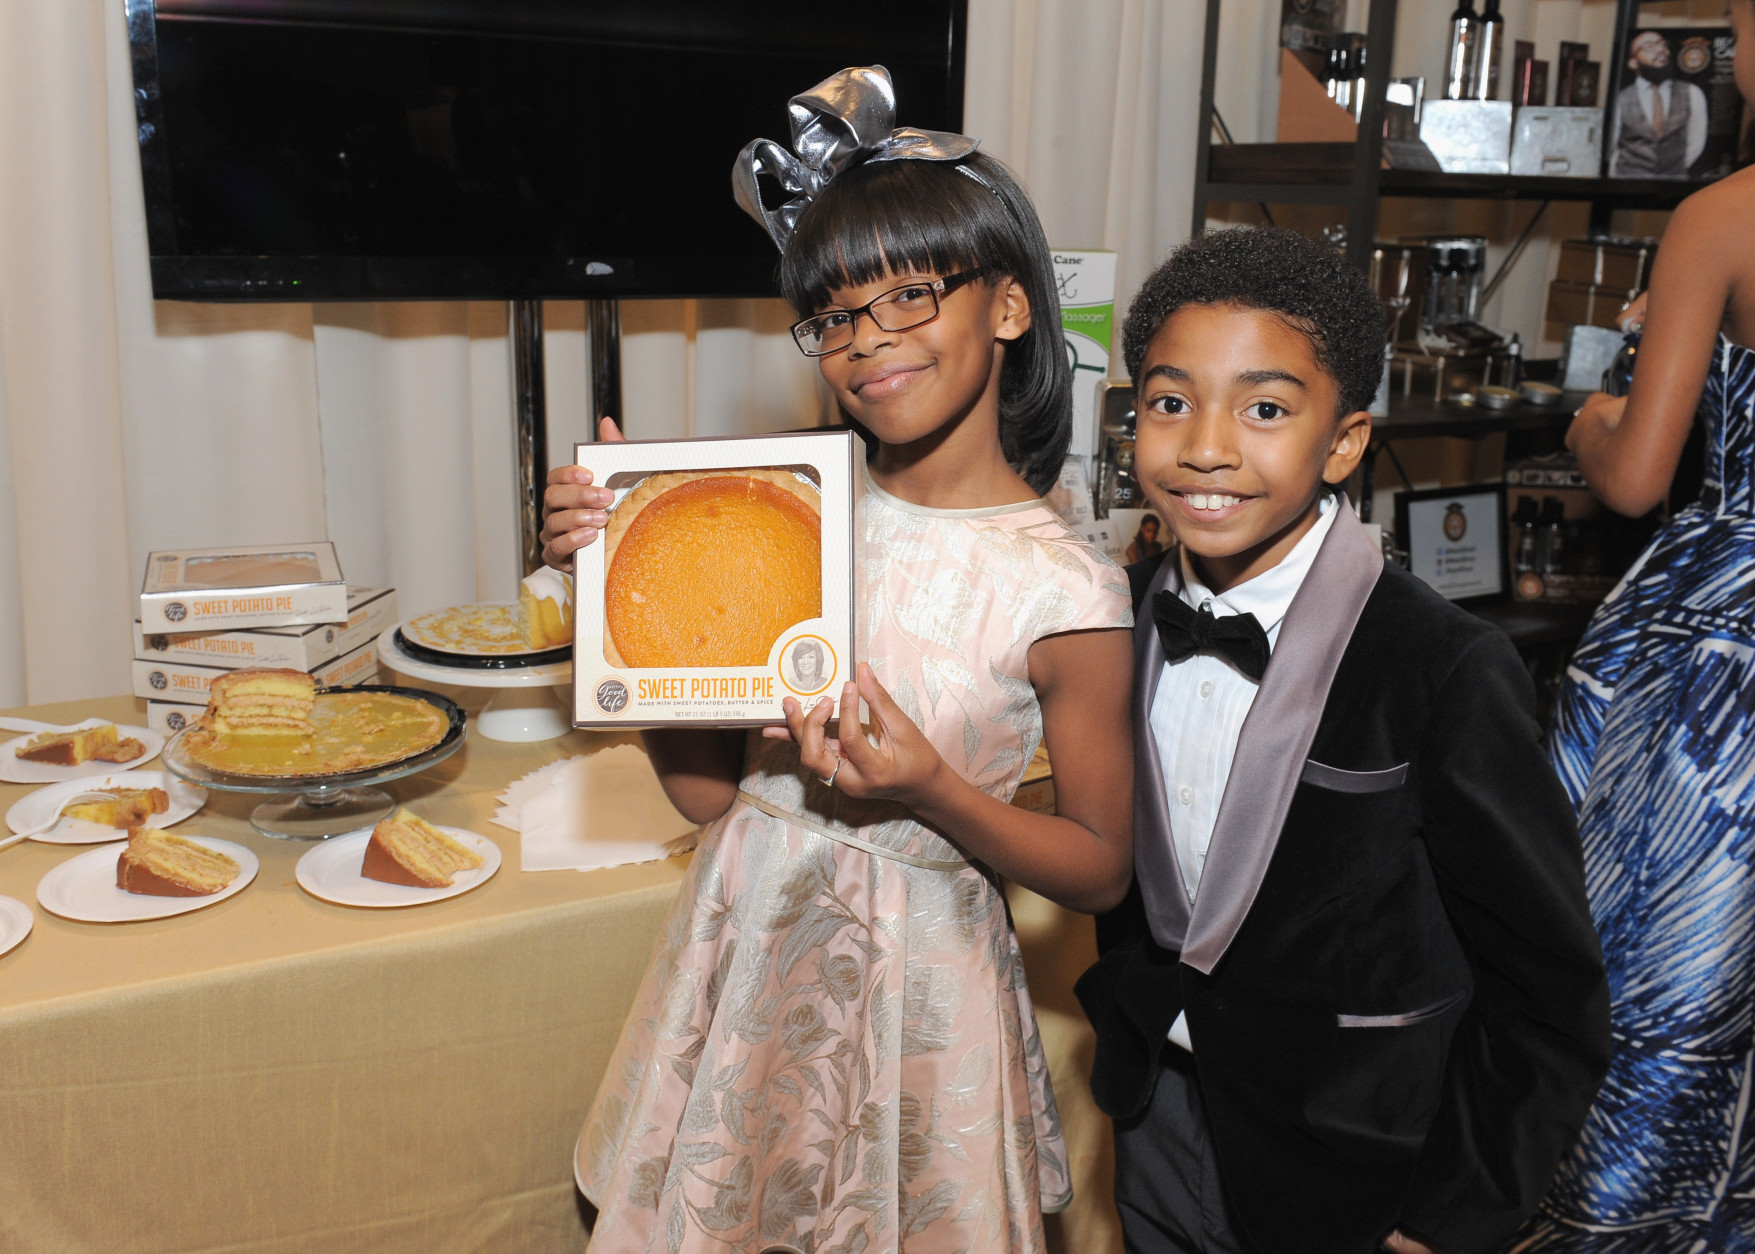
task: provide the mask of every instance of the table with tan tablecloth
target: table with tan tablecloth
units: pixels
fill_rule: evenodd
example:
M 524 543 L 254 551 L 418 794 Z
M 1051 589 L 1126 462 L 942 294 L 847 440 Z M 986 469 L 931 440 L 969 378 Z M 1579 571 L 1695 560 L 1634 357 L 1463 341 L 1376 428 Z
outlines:
M 293 1251 L 578 1251 L 589 1235 L 571 1177 L 571 1148 L 686 864 L 684 859 L 590 872 L 520 872 L 518 834 L 490 823 L 495 797 L 510 781 L 552 761 L 630 740 L 579 732 L 537 745 L 496 743 L 471 733 L 463 751 L 429 771 L 385 787 L 428 819 L 488 835 L 505 853 L 500 873 L 475 891 L 431 905 L 399 910 L 359 910 L 314 899 L 295 885 L 294 865 L 310 844 L 266 839 L 247 824 L 257 798 L 217 793 L 176 831 L 239 841 L 262 859 L 258 879 L 237 896 L 179 918 L 97 926 L 55 918 L 35 904 L 36 882 L 82 848 L 29 842 L 0 851 L 0 893 L 31 905 L 35 930 L 0 966 L 0 1251 L 284 1254 Z M 1079 1252 L 1120 1248 L 1109 1192 L 1108 1131 L 1085 1086 L 1092 1040 L 1069 989 L 1091 956 L 1090 924 L 1026 893 L 1013 892 L 1014 910 L 1067 1130 L 1079 1201 L 1051 1224 L 1054 1245 Z M 665 836 L 688 830 L 653 781 L 592 820 L 607 830 Z M 90 716 L 143 724 L 143 703 L 114 697 L 13 712 L 59 724 Z M 0 808 L 26 794 L 27 786 L 0 784 Z

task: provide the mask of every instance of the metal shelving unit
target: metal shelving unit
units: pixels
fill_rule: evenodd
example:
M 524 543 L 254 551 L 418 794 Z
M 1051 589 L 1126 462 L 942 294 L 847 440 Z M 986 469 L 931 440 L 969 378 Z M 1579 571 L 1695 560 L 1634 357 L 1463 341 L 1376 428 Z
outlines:
M 1366 271 L 1377 234 L 1380 200 L 1385 197 L 1582 202 L 1590 206 L 1590 230 L 1607 233 L 1613 209 L 1669 209 L 1703 184 L 1665 180 L 1458 174 L 1383 168 L 1383 107 L 1394 45 L 1398 0 L 1371 0 L 1366 36 L 1366 93 L 1356 142 L 1216 144 L 1213 137 L 1214 95 L 1221 0 L 1207 0 L 1191 232 L 1204 231 L 1210 205 L 1217 203 L 1312 204 L 1344 208 L 1349 261 Z M 1374 441 L 1362 466 L 1362 494 L 1371 498 L 1378 455 L 1390 441 L 1441 436 L 1478 439 L 1494 433 L 1563 429 L 1584 394 L 1568 394 L 1560 407 L 1487 411 L 1414 397 L 1392 396 L 1389 416 L 1374 420 Z M 1517 603 L 1509 599 L 1472 609 L 1499 627 L 1531 658 L 1569 650 L 1587 623 L 1591 607 Z M 1620 0 L 1609 61 L 1624 47 L 1642 0 Z M 1612 100 L 1620 76 L 1610 73 L 1604 78 L 1605 96 Z M 1605 169 L 1609 137 L 1604 127 Z
M 1398 0 L 1371 0 L 1366 37 L 1366 96 L 1359 124 L 1359 139 L 1353 143 L 1213 144 L 1212 123 L 1221 0 L 1207 0 L 1192 231 L 1203 230 L 1211 203 L 1319 204 L 1345 206 L 1349 259 L 1365 269 L 1376 234 L 1380 197 L 1570 201 L 1590 204 L 1592 231 L 1607 231 L 1613 208 L 1670 208 L 1704 184 L 1681 181 L 1435 173 L 1382 167 L 1382 104 L 1390 74 Z M 1641 0 L 1623 0 L 1618 7 L 1614 49 L 1623 47 Z M 1605 92 L 1616 90 L 1616 77 L 1606 76 Z M 1604 126 L 1605 159 L 1609 136 Z

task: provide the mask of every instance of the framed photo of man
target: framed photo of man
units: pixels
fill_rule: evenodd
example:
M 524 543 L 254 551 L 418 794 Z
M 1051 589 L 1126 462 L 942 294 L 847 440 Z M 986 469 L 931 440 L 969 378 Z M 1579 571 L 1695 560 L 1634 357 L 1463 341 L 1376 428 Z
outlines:
M 1632 29 L 1615 67 L 1616 90 L 1608 102 L 1611 177 L 1707 181 L 1732 172 L 1742 121 L 1742 101 L 1735 85 L 1733 67 L 1735 40 L 1729 27 L 1670 27 Z

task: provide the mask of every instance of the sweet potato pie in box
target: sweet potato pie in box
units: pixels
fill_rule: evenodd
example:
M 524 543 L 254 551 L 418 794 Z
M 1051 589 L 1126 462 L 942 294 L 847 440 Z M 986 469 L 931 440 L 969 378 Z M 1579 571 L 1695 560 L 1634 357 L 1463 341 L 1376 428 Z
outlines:
M 863 444 L 852 431 L 827 430 L 761 437 L 579 444 L 575 458 L 616 494 L 604 533 L 576 556 L 575 716 L 580 727 L 733 726 L 784 722 L 781 702 L 790 695 L 809 707 L 824 695 L 834 697 L 853 672 L 856 583 L 855 512 L 864 485 Z

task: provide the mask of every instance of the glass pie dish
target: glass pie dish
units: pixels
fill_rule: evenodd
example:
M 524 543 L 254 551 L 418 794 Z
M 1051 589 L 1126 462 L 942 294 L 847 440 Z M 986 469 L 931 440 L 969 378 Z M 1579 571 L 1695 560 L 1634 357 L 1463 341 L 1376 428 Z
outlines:
M 416 774 L 448 758 L 463 745 L 466 732 L 465 712 L 447 697 L 425 690 L 387 685 L 360 685 L 351 687 L 318 689 L 318 696 L 348 693 L 383 693 L 430 704 L 447 722 L 440 739 L 405 755 L 354 770 L 304 774 L 250 775 L 231 773 L 202 764 L 191 755 L 188 737 L 198 726 L 186 727 L 174 735 L 161 753 L 162 764 L 173 775 L 213 791 L 267 796 L 250 814 L 252 825 L 265 835 L 279 839 L 316 840 L 370 826 L 391 812 L 396 802 L 377 785 Z

